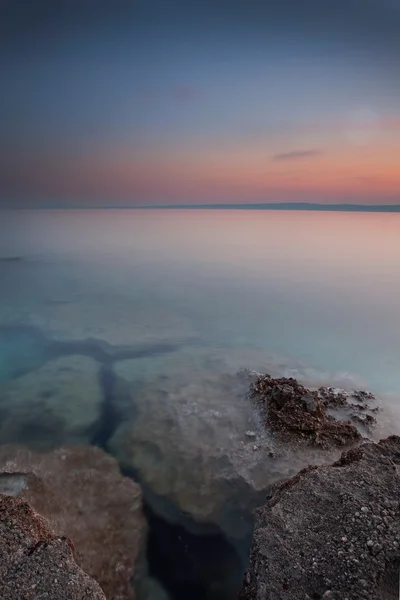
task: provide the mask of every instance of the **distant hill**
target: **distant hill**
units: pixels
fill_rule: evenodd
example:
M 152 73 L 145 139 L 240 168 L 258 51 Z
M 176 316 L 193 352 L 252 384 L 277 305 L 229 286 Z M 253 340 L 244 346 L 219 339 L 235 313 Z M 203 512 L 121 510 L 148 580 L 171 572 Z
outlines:
M 66 210 L 70 209 L 77 210 L 123 210 L 148 209 L 152 210 L 159 209 L 196 209 L 219 210 L 262 210 L 331 211 L 400 213 L 400 204 L 386 205 L 336 204 L 323 204 L 303 202 L 261 203 L 229 203 L 207 204 L 181 204 L 159 205 L 140 205 L 116 204 L 110 203 L 71 205 L 67 203 L 59 203 L 55 204 L 50 202 L 46 203 L 42 202 L 36 205 L 4 206 L 0 203 L 0 210 Z
M 400 213 L 400 205 L 369 205 L 347 204 L 322 204 L 302 202 L 300 203 L 289 202 L 285 203 L 263 203 L 241 204 L 207 204 L 185 205 L 146 206 L 139 208 L 161 209 L 159 208 L 170 209 L 225 209 L 248 210 L 301 210 L 324 211 L 338 211 L 361 212 L 387 212 Z

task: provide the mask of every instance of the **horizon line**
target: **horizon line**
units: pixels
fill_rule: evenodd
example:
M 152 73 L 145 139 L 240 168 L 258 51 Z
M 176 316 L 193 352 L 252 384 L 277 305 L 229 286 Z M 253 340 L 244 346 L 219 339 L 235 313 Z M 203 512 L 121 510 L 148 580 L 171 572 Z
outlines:
M 189 209 L 235 210 L 297 210 L 367 212 L 400 212 L 400 204 L 375 205 L 347 203 L 340 203 L 326 204 L 306 202 L 283 202 L 279 203 L 227 203 L 205 204 L 179 204 L 157 205 L 97 205 L 91 206 L 85 205 L 79 206 L 57 205 L 47 205 L 11 207 L 0 207 L 0 210 L 130 210 Z
M 326 204 L 306 202 L 283 202 L 279 203 L 227 203 L 205 204 L 195 204 L 191 205 L 187 204 L 153 205 L 132 207 L 140 209 L 158 209 L 162 208 L 169 209 L 219 209 L 260 210 L 312 210 L 341 211 L 386 212 L 400 212 L 400 204 L 373 205 L 363 204 L 341 203 Z

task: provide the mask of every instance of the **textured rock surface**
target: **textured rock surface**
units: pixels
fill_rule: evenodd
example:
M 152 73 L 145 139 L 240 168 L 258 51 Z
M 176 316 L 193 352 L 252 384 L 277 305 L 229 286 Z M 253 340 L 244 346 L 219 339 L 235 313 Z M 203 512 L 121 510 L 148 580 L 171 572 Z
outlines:
M 269 501 L 258 513 L 249 568 L 244 579 L 244 586 L 240 596 L 240 600 L 361 600 L 397 600 L 399 595 L 400 537 L 400 438 L 393 436 L 376 444 L 368 442 L 343 453 L 339 461 L 330 466 L 308 467 L 292 478 L 274 486 Z
M 343 446 L 359 443 L 360 435 L 353 426 L 335 421 L 333 417 L 327 415 L 324 403 L 317 393 L 307 390 L 292 379 L 297 388 L 312 398 L 327 425 L 323 444 L 314 444 L 314 438 L 298 436 L 296 443 L 289 443 L 289 437 L 280 437 L 273 427 L 265 426 L 265 394 L 261 402 L 248 401 L 249 386 L 260 376 L 249 372 L 232 373 L 208 372 L 193 358 L 192 369 L 179 373 L 178 366 L 171 376 L 161 376 L 151 383 L 146 382 L 147 372 L 143 373 L 144 385 L 134 385 L 130 393 L 128 377 L 120 377 L 129 368 L 129 360 L 120 365 L 117 372 L 126 389 L 121 393 L 118 408 L 125 421 L 116 432 L 108 445 L 123 467 L 137 473 L 148 501 L 156 513 L 171 522 L 181 524 L 195 532 L 194 524 L 187 521 L 186 514 L 199 523 L 220 527 L 230 538 L 240 538 L 250 534 L 252 529 L 251 510 L 263 501 L 268 486 L 279 479 L 292 475 L 311 462 L 321 463 L 330 462 L 339 456 Z M 300 403 L 292 427 L 299 427 L 310 415 L 305 404 Z M 267 379 L 279 386 L 280 380 Z
M 106 600 L 98 584 L 79 568 L 74 560 L 71 542 L 64 538 L 57 537 L 51 533 L 45 520 L 41 517 L 24 501 L 7 496 L 0 495 L 0 597 L 4 600 L 14 600 L 47 598 L 53 600 Z
M 0 390 L 0 443 L 17 443 L 22 442 L 35 447 L 47 448 L 65 444 L 82 443 L 90 441 L 97 426 L 102 406 L 102 393 L 99 381 L 99 365 L 93 359 L 82 356 L 68 356 L 47 362 L 40 368 L 8 382 L 2 382 Z
M 52 530 L 58 535 L 66 535 L 74 543 L 77 562 L 82 569 L 99 582 L 108 600 L 130 600 L 134 598 L 131 580 L 135 574 L 135 565 L 139 560 L 145 544 L 146 524 L 142 511 L 141 494 L 139 486 L 129 479 L 121 476 L 116 461 L 98 448 L 87 446 L 70 447 L 44 453 L 34 453 L 22 447 L 6 446 L 0 448 L 0 493 L 7 493 L 24 499 L 41 515 L 47 519 Z
M 275 435 L 278 439 L 290 445 L 301 446 L 315 446 L 323 448 L 344 447 L 355 444 L 361 437 L 361 433 L 368 433 L 376 423 L 375 413 L 377 409 L 375 397 L 370 393 L 358 391 L 349 392 L 325 387 L 318 390 L 311 390 L 306 388 L 293 378 L 281 378 L 275 379 L 267 375 L 259 375 L 252 384 L 250 396 L 262 415 L 266 425 Z M 367 401 L 374 402 L 372 409 Z
M 137 417 L 119 428 L 110 443 L 110 448 L 124 468 L 135 470 L 154 511 L 171 522 L 177 522 L 187 526 L 184 513 L 201 523 L 219 526 L 229 535 L 241 537 L 251 531 L 251 524 L 249 520 L 249 502 L 255 507 L 263 497 L 259 494 L 265 487 L 269 475 L 261 468 L 267 452 L 253 450 L 254 440 L 247 437 L 245 432 L 251 427 L 252 414 L 244 395 L 249 383 L 233 375 L 219 376 L 211 374 L 188 382 L 164 379 L 144 386 L 135 394 Z
M 326 409 L 327 414 L 343 419 L 347 418 L 362 434 L 367 434 L 376 431 L 377 421 L 377 417 L 380 407 L 377 399 L 372 393 L 361 390 L 352 390 L 350 391 L 332 387 L 321 387 L 318 391 L 319 396 Z

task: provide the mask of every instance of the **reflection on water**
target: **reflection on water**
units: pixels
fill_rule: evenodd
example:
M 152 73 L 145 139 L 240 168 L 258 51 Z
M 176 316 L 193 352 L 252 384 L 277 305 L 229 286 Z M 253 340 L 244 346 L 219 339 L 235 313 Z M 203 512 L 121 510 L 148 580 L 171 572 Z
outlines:
M 3 213 L 0 225 L 0 256 L 25 258 L 21 261 L 0 261 L 0 322 L 34 324 L 61 339 L 101 338 L 117 345 L 159 341 L 180 342 L 195 339 L 206 345 L 255 347 L 295 359 L 325 370 L 358 373 L 373 389 L 397 392 L 400 388 L 397 372 L 397 359 L 399 355 L 400 321 L 397 317 L 400 294 L 398 267 L 400 261 L 399 214 L 227 211 L 34 211 Z
M 230 540 L 243 563 L 248 547 L 251 508 L 261 500 L 270 475 L 259 467 L 268 463 L 250 432 L 261 436 L 259 425 L 245 402 L 245 387 L 234 379 L 239 368 L 249 368 L 279 376 L 295 376 L 310 385 L 332 384 L 342 387 L 367 387 L 384 396 L 394 410 L 400 390 L 398 363 L 400 355 L 400 279 L 397 272 L 400 262 L 399 215 L 381 214 L 233 211 L 29 211 L 3 213 L 0 224 L 0 336 L 0 442 L 24 442 L 44 448 L 74 442 L 97 443 L 115 453 L 123 467 L 142 480 L 152 522 L 162 517 L 173 533 L 183 526 L 189 537 L 207 533 Z M 227 592 L 232 584 L 219 570 L 211 585 Z M 210 582 L 198 582 L 201 598 L 211 598 Z M 153 541 L 161 538 L 152 533 L 152 555 L 160 555 Z M 202 545 L 198 556 L 209 553 Z

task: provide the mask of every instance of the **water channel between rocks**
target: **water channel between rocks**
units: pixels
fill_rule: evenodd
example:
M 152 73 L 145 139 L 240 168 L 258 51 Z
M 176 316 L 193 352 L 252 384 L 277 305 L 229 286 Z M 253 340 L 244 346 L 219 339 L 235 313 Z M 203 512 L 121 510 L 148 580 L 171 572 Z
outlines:
M 272 460 L 272 443 L 259 415 L 248 401 L 249 375 L 241 367 L 251 367 L 274 376 L 293 375 L 306 380 L 310 371 L 290 367 L 259 352 L 243 353 L 221 348 L 209 349 L 193 343 L 116 346 L 97 339 L 67 340 L 51 339 L 34 327 L 20 326 L 0 327 L 0 346 L 3 355 L 0 388 L 0 443 L 20 443 L 39 450 L 79 443 L 99 446 L 118 460 L 122 473 L 140 483 L 144 497 L 144 511 L 149 527 L 146 551 L 148 574 L 160 582 L 172 600 L 233 600 L 238 592 L 247 563 L 251 544 L 254 509 L 265 502 L 270 484 L 295 472 L 310 461 L 323 462 L 321 455 L 291 456 Z M 136 582 L 139 600 L 158 600 L 141 595 L 140 582 Z M 343 383 L 338 375 L 337 383 Z

